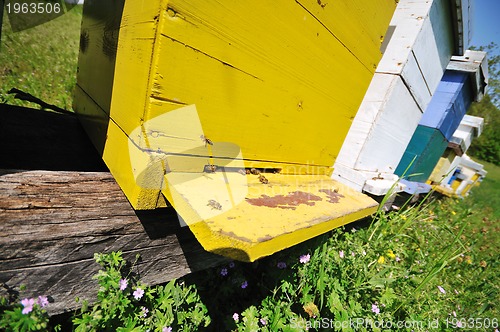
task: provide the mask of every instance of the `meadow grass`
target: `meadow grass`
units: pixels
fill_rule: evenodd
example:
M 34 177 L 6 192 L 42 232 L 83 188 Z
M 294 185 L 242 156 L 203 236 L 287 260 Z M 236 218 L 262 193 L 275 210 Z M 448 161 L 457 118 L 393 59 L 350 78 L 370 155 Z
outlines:
M 496 220 L 500 219 L 500 196 L 499 192 L 500 184 L 500 167 L 488 162 L 480 161 L 480 163 L 484 165 L 485 170 L 488 172 L 480 187 L 473 190 L 468 198 L 468 204 L 473 204 L 476 209 L 485 209 L 487 213 L 491 213 L 491 217 Z
M 0 53 L 0 102 L 37 108 L 36 105 L 14 99 L 12 95 L 6 93 L 12 88 L 16 88 L 33 95 L 48 103 L 71 111 L 73 91 L 76 83 L 76 77 L 80 30 L 82 13 L 82 6 L 75 6 L 70 12 L 46 23 L 29 29 L 14 33 L 11 28 L 6 13 L 4 15 Z
M 500 228 L 494 216 L 498 209 L 495 205 L 490 209 L 476 208 L 477 203 L 484 207 L 490 203 L 477 200 L 486 191 L 492 190 L 493 181 L 486 181 L 476 190 L 476 201 L 469 198 L 462 200 L 431 197 L 416 206 L 408 206 L 401 211 L 380 212 L 367 227 L 361 224 L 339 229 L 252 264 L 232 264 L 184 278 L 195 283 L 207 305 L 215 330 L 262 331 L 283 331 L 328 330 L 333 326 L 334 330 L 353 331 L 370 331 L 386 324 L 407 324 L 390 330 L 425 331 L 432 330 L 453 330 L 458 327 L 491 331 L 498 327 L 500 288 L 498 253 L 500 249 Z

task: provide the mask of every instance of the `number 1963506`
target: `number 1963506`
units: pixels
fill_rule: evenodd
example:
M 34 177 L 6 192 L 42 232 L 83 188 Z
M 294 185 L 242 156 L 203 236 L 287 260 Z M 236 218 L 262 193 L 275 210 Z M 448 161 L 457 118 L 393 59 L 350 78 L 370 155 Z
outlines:
M 59 14 L 62 9 L 60 3 L 40 2 L 15 2 L 11 3 L 6 3 L 5 7 L 8 14 L 53 14 L 51 13 Z

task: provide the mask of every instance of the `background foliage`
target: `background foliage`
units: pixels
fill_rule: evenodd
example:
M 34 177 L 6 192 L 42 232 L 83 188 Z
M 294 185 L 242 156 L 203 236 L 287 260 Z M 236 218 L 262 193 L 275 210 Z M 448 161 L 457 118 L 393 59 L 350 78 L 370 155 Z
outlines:
M 498 165 L 500 164 L 500 73 L 500 57 L 498 45 L 492 43 L 486 46 L 472 47 L 475 49 L 488 52 L 488 65 L 489 79 L 487 89 L 487 94 L 480 103 L 473 103 L 467 114 L 484 118 L 485 122 L 484 130 L 481 136 L 474 140 L 468 152 L 469 155 L 492 163 Z

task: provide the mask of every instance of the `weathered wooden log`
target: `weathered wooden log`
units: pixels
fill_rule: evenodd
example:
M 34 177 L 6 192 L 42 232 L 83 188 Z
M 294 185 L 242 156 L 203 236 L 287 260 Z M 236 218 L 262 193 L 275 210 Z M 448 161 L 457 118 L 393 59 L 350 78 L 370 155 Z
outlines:
M 17 292 L 21 283 L 27 286 L 20 296 L 50 295 L 55 301 L 47 308 L 52 315 L 76 308 L 75 297 L 93 299 L 97 290 L 97 282 L 91 278 L 100 268 L 92 259 L 95 252 L 122 251 L 127 259 L 132 260 L 140 253 L 141 259 L 135 267 L 141 275 L 141 280 L 147 284 L 158 284 L 222 262 L 222 258 L 204 251 L 187 229 L 180 229 L 175 211 L 168 209 L 140 213 L 133 210 L 111 175 L 105 172 L 25 171 L 2 170 L 0 176 L 0 282 Z
M 179 228 L 176 211 L 166 208 L 153 211 L 134 211 L 86 136 L 76 117 L 0 104 L 0 213 L 0 292 L 18 293 L 21 298 L 40 295 L 50 296 L 54 301 L 47 307 L 49 314 L 57 314 L 77 308 L 76 297 L 93 301 L 97 292 L 97 282 L 91 278 L 100 268 L 93 258 L 95 252 L 123 251 L 125 259 L 134 260 L 137 253 L 142 257 L 134 271 L 138 272 L 143 282 L 151 285 L 165 282 L 197 270 L 208 268 L 224 261 L 222 257 L 206 253 L 187 228 Z M 26 285 L 26 290 L 20 292 L 20 285 Z

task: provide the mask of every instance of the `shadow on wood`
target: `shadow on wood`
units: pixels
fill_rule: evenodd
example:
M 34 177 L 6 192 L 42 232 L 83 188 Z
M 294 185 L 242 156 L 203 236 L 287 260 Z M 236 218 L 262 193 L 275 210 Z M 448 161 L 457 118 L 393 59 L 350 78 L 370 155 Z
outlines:
M 165 282 L 192 272 L 220 264 L 225 258 L 205 252 L 187 228 L 180 228 L 176 213 L 171 207 L 152 211 L 134 211 L 81 128 L 76 117 L 16 107 L 0 105 L 0 136 L 2 139 L 0 169 L 0 202 L 0 281 L 3 285 L 1 292 L 17 293 L 21 284 L 26 285 L 26 290 L 19 293 L 21 297 L 44 295 L 50 296 L 54 301 L 48 308 L 49 314 L 56 314 L 77 308 L 76 297 L 94 300 L 97 292 L 97 282 L 91 278 L 99 269 L 93 258 L 95 252 L 122 251 L 127 260 L 133 261 L 137 253 L 142 256 L 134 271 L 139 273 L 143 282 L 151 285 Z
M 76 116 L 3 104 L 0 104 L 0 157 L 0 169 L 58 170 L 81 171 L 108 171 L 106 166 L 87 137 Z

